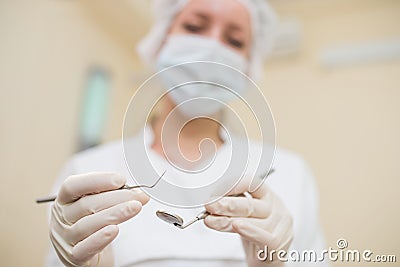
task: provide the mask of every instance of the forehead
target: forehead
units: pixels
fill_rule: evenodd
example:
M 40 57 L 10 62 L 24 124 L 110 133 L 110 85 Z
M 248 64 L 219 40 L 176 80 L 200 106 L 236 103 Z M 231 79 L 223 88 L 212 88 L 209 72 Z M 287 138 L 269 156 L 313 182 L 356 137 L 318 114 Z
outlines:
M 210 18 L 241 26 L 245 30 L 250 30 L 251 25 L 250 22 L 250 15 L 248 10 L 240 1 L 236 0 L 189 0 L 188 4 L 185 6 L 180 15 L 184 16 L 189 15 L 194 15 L 198 14 L 205 15 Z

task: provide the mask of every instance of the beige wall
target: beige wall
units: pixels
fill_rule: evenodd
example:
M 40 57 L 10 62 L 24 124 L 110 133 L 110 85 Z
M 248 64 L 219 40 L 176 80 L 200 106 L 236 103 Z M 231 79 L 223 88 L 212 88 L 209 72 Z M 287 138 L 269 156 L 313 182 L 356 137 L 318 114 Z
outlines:
M 267 66 L 266 74 L 267 78 L 266 89 L 276 118 L 278 143 L 301 153 L 310 162 L 317 177 L 321 196 L 321 214 L 329 245 L 334 247 L 337 239 L 343 237 L 347 239 L 351 249 L 371 249 L 378 253 L 396 254 L 399 259 L 400 233 L 397 228 L 400 224 L 398 187 L 400 186 L 398 167 L 400 160 L 400 125 L 399 121 L 400 107 L 400 63 L 399 59 L 381 63 L 332 69 L 320 69 L 317 56 L 325 47 L 343 43 L 372 41 L 391 39 L 400 36 L 400 1 L 323 1 L 337 4 L 315 4 L 316 9 L 306 8 L 308 2 L 313 4 L 318 1 L 298 1 L 298 8 L 283 5 L 279 8 L 285 13 L 298 17 L 304 24 L 303 54 L 296 58 L 273 62 Z
M 305 0 L 283 1 L 271 1 L 283 17 L 296 17 L 303 23 L 304 37 L 300 54 L 285 58 L 271 60 L 266 66 L 264 91 L 270 103 L 276 120 L 278 144 L 299 152 L 309 161 L 316 175 L 321 197 L 321 215 L 329 246 L 335 246 L 336 239 L 346 237 L 352 249 L 373 249 L 376 253 L 395 254 L 400 258 L 400 233 L 397 228 L 400 223 L 397 189 L 400 185 L 397 165 L 400 160 L 400 127 L 399 123 L 400 105 L 400 60 L 334 69 L 322 69 L 318 63 L 318 53 L 328 46 L 344 43 L 386 39 L 400 36 L 400 2 L 396 0 Z M 38 196 L 47 194 L 60 167 L 75 150 L 77 118 L 84 75 L 92 63 L 106 67 L 112 75 L 112 111 L 108 121 L 106 140 L 119 139 L 123 113 L 131 95 L 143 76 L 134 53 L 134 45 L 148 26 L 147 10 L 134 8 L 143 5 L 142 1 L 132 0 L 132 7 L 122 0 L 120 6 L 105 0 L 93 1 L 10 1 L 2 0 L 0 4 L 0 120 L 0 165 L 2 180 L 0 199 L 2 214 L 0 224 L 1 233 L 0 266 L 41 266 L 48 245 L 46 207 L 35 205 L 33 200 Z
M 56 175 L 64 162 L 76 149 L 76 138 L 77 119 L 85 75 L 92 63 L 105 67 L 111 72 L 113 84 L 111 102 L 112 110 L 106 134 L 107 139 L 119 137 L 122 117 L 134 86 L 131 76 L 135 69 L 134 60 L 134 49 L 123 44 L 121 37 L 99 26 L 86 7 L 78 1 L 0 1 L 0 60 L 1 158 L 2 184 L 0 188 L 1 228 L 0 266 L 41 266 L 48 245 L 46 205 L 38 206 L 33 202 L 36 197 L 48 194 Z

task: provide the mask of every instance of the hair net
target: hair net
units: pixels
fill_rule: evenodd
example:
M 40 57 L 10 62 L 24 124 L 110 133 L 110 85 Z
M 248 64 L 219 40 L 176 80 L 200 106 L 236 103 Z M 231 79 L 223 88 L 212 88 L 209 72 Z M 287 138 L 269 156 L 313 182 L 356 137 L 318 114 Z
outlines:
M 254 79 L 258 79 L 261 74 L 263 62 L 265 58 L 271 50 L 273 43 L 274 31 L 277 19 L 273 10 L 267 2 L 267 0 L 236 0 L 243 4 L 248 10 L 251 17 L 253 40 L 251 53 L 249 74 Z M 146 37 L 139 43 L 137 48 L 139 55 L 144 63 L 149 66 L 154 66 L 157 54 L 163 43 L 174 19 L 190 0 L 154 0 L 153 6 L 154 20 L 154 25 Z

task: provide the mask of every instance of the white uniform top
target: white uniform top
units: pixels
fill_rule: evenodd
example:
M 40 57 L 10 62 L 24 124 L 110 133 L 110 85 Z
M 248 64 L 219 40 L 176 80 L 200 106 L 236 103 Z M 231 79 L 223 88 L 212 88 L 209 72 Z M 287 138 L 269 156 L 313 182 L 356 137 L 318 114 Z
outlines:
M 121 224 L 118 237 L 112 243 L 115 259 L 115 266 L 119 267 L 132 266 L 161 266 L 165 267 L 194 266 L 220 267 L 225 266 L 246 266 L 245 256 L 239 234 L 219 232 L 206 227 L 203 222 L 197 222 L 183 231 L 158 219 L 155 214 L 156 210 L 163 209 L 181 215 L 185 221 L 193 218 L 204 208 L 188 209 L 178 209 L 169 207 L 151 199 L 137 216 L 130 220 Z M 319 221 L 318 206 L 318 195 L 312 174 L 303 160 L 298 156 L 282 149 L 277 149 L 273 166 L 275 172 L 268 177 L 267 184 L 281 199 L 293 216 L 294 222 L 294 238 L 290 250 L 296 250 L 300 252 L 307 250 L 315 250 L 319 256 L 324 247 L 324 241 Z M 59 177 L 53 191 L 57 192 L 64 179 L 70 175 L 91 172 L 117 172 L 130 177 L 124 160 L 122 142 L 118 141 L 87 150 L 75 155 L 66 165 Z M 46 267 L 63 266 L 52 248 L 48 256 Z M 166 166 L 165 161 L 162 157 L 152 157 L 152 163 L 161 166 Z M 310 262 L 296 263 L 289 262 L 286 266 L 307 266 L 314 265 Z M 260 145 L 253 142 L 250 146 L 254 149 L 260 149 Z M 139 144 L 142 139 L 138 137 L 132 141 Z M 328 266 L 325 262 L 317 266 Z M 148 146 L 152 142 L 146 142 Z M 219 156 L 225 156 L 221 152 Z M 146 138 L 151 140 L 152 136 Z

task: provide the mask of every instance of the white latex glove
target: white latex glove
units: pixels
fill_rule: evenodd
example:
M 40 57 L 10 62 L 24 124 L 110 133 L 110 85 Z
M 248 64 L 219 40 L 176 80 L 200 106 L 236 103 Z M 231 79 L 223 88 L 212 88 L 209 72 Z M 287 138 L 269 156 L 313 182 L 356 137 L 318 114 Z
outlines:
M 118 233 L 119 229 L 117 225 L 133 217 L 139 213 L 143 205 L 149 200 L 148 196 L 139 190 L 114 190 L 120 188 L 125 185 L 126 179 L 121 175 L 114 173 L 91 173 L 87 174 L 69 176 L 62 185 L 56 200 L 52 207 L 50 225 L 50 239 L 61 261 L 67 266 L 113 266 L 113 257 L 111 249 L 108 245 L 114 240 Z
M 211 214 L 205 218 L 204 222 L 207 227 L 218 231 L 238 233 L 241 236 L 247 260 L 249 266 L 263 266 L 270 265 L 283 266 L 284 264 L 274 257 L 274 262 L 268 261 L 260 261 L 257 256 L 259 250 L 268 246 L 268 251 L 275 250 L 283 250 L 287 251 L 293 238 L 292 216 L 277 196 L 264 184 L 256 191 L 251 194 L 247 193 L 249 189 L 249 181 L 241 181 L 229 194 L 218 201 L 211 204 L 206 205 L 206 210 Z M 228 195 L 235 195 L 246 192 L 246 196 L 247 197 L 236 197 Z

